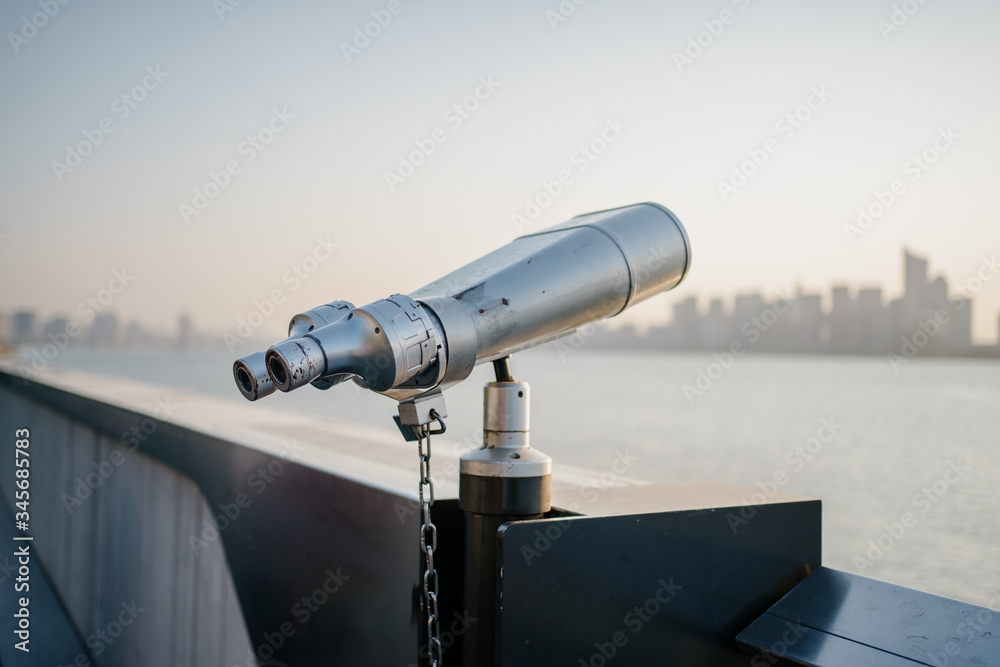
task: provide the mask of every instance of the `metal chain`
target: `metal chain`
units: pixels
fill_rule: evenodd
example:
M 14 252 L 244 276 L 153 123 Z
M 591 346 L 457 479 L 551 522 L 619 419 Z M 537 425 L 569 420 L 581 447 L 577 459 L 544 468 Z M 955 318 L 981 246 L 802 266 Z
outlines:
M 432 667 L 439 667 L 443 664 L 438 611 L 438 575 L 434 565 L 434 553 L 437 547 L 437 538 L 436 527 L 431 519 L 431 508 L 434 502 L 434 489 L 430 474 L 431 446 L 431 434 L 443 433 L 444 427 L 443 421 L 432 409 L 431 416 L 441 424 L 442 429 L 432 432 L 429 424 L 419 427 L 418 436 L 418 448 L 420 468 L 419 497 L 422 512 L 421 517 L 420 546 L 424 555 L 425 569 L 423 576 L 423 601 L 427 617 L 427 638 L 428 664 Z

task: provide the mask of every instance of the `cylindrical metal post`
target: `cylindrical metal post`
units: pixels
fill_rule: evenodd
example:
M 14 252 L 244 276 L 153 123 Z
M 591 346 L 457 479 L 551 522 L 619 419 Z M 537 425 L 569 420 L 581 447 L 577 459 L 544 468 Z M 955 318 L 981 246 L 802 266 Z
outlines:
M 529 444 L 529 386 L 525 383 L 510 380 L 490 383 L 485 387 L 484 418 L 485 443 L 483 448 L 467 453 L 461 458 L 459 503 L 465 514 L 465 604 L 468 614 L 477 620 L 465 635 L 463 649 L 464 667 L 488 667 L 496 664 L 497 610 L 498 603 L 497 530 L 504 522 L 538 518 L 550 510 L 551 458 L 531 448 Z M 510 378 L 509 369 L 500 375 Z

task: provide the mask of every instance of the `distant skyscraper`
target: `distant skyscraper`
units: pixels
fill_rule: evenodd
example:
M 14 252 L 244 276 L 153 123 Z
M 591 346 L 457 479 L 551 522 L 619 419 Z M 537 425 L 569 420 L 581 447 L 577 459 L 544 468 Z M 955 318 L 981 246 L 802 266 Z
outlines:
M 13 335 L 14 342 L 26 342 L 34 340 L 37 336 L 36 325 L 36 316 L 34 312 L 26 311 L 21 311 L 14 314 Z
M 120 342 L 126 346 L 131 347 L 140 347 L 148 345 L 152 342 L 153 337 L 143 326 L 140 321 L 132 319 L 125 328 L 122 336 Z
M 193 328 L 191 318 L 186 314 L 181 314 L 178 321 L 178 334 L 177 343 L 179 347 L 183 348 L 187 347 L 191 344 L 193 335 Z
M 953 353 L 959 353 L 964 352 L 972 348 L 972 300 L 965 298 L 954 298 L 946 309 L 950 315 L 947 325 L 946 351 Z
M 927 260 L 911 255 L 908 250 L 904 250 L 904 270 L 905 292 L 904 297 L 910 309 L 914 310 L 927 307 L 927 283 L 928 264 Z
M 796 304 L 796 313 L 797 317 L 794 323 L 794 330 L 792 334 L 795 347 L 800 351 L 806 353 L 814 353 L 821 352 L 823 348 L 821 333 L 823 321 L 822 298 L 820 294 L 813 295 L 805 294 L 798 297 Z
M 754 292 L 753 294 L 739 295 L 735 297 L 732 316 L 732 341 L 741 341 L 749 347 L 754 344 L 749 342 L 743 328 L 751 324 L 752 317 L 760 317 L 765 307 L 764 301 L 760 294 Z
M 858 326 L 857 351 L 866 354 L 887 353 L 895 332 L 890 319 L 887 314 L 882 302 L 882 292 L 880 288 L 859 289 L 856 309 Z
M 4 313 L 0 313 L 0 342 L 7 342 L 13 340 L 13 318 L 8 314 Z
M 113 345 L 117 342 L 118 328 L 118 321 L 116 315 L 105 313 L 97 315 L 94 319 L 89 333 L 89 337 L 91 344 L 106 345 Z
M 727 348 L 732 342 L 730 338 L 731 328 L 729 319 L 724 312 L 722 299 L 712 299 L 707 312 L 701 320 L 701 340 L 703 349 L 720 350 Z
M 854 304 L 848 286 L 835 286 L 832 290 L 832 303 L 829 318 L 829 348 L 832 352 L 841 354 L 854 352 Z
M 942 276 L 938 276 L 934 281 L 929 284 L 927 292 L 927 301 L 926 306 L 931 309 L 935 310 L 948 307 L 948 289 L 946 280 Z
M 66 330 L 68 326 L 68 318 L 60 316 L 55 316 L 48 320 L 43 327 L 43 338 L 47 341 L 52 341 L 60 337 L 61 333 L 66 338 Z
M 671 342 L 674 347 L 687 350 L 699 349 L 699 323 L 696 297 L 691 297 L 675 305 L 673 309 L 674 317 L 671 327 Z

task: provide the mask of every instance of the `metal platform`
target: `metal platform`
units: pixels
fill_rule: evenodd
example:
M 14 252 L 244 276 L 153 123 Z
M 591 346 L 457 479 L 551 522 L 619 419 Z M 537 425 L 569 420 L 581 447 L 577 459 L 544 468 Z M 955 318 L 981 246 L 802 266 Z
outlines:
M 1000 665 L 1000 612 L 950 599 L 822 567 L 799 585 L 740 634 L 737 640 L 744 649 L 755 656 L 753 665 L 832 667 L 851 665 L 878 667 L 914 667 L 919 664 L 934 667 L 980 667 Z

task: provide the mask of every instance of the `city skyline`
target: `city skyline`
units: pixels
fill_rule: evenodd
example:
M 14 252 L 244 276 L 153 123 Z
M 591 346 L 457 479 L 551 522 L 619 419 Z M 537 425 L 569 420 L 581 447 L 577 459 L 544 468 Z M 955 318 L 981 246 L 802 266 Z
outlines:
M 932 276 L 930 260 L 903 248 L 903 292 L 894 298 L 885 295 L 883 286 L 831 284 L 827 295 L 798 288 L 783 290 L 767 298 L 760 292 L 736 291 L 729 300 L 713 297 L 702 310 L 700 296 L 672 299 L 670 323 L 640 331 L 630 322 L 615 327 L 613 318 L 587 333 L 587 340 L 596 347 L 700 351 L 723 351 L 735 343 L 757 351 L 811 354 L 893 354 L 909 342 L 926 354 L 964 356 L 978 353 L 992 356 L 1000 354 L 1000 312 L 990 314 L 997 327 L 994 340 L 977 346 L 971 334 L 975 295 L 983 284 L 1000 273 L 1000 265 L 985 257 L 974 281 L 966 281 L 961 292 L 950 290 L 945 275 Z M 235 354 L 269 336 L 263 323 L 280 319 L 277 307 L 239 319 L 224 332 L 198 329 L 189 313 L 179 313 L 172 332 L 158 332 L 135 318 L 127 318 L 127 325 L 113 312 L 96 312 L 97 301 L 79 314 L 83 324 L 61 312 L 44 319 L 34 311 L 0 312 L 0 343 L 24 345 L 45 360 L 71 345 L 97 347 L 189 347 L 195 343 L 224 348 Z
M 728 311 L 720 298 L 711 299 L 705 311 L 700 310 L 698 297 L 689 297 L 674 304 L 672 321 L 667 325 L 651 328 L 643 334 L 628 326 L 594 333 L 595 344 L 606 347 L 675 350 L 724 351 L 734 346 L 741 350 L 812 354 L 883 354 L 909 357 L 919 352 L 932 355 L 968 356 L 976 353 L 1000 357 L 1000 313 L 993 314 L 997 327 L 997 339 L 985 345 L 976 345 L 972 336 L 973 297 L 983 283 L 1000 274 L 1000 263 L 985 257 L 975 280 L 964 283 L 965 292 L 950 292 L 946 276 L 930 277 L 928 259 L 917 256 L 903 248 L 903 294 L 885 301 L 882 287 L 835 284 L 830 286 L 829 308 L 824 308 L 823 294 L 805 292 L 802 287 L 776 294 L 768 301 L 759 292 L 736 294 Z

